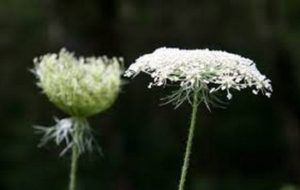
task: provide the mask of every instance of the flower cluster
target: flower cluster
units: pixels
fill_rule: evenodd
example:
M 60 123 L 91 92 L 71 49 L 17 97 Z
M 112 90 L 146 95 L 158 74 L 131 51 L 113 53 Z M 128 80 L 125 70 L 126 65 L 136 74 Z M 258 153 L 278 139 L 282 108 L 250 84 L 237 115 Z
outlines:
M 114 102 L 120 90 L 121 80 L 121 71 L 120 64 L 124 61 L 120 58 L 114 58 L 110 59 L 106 57 L 90 57 L 86 58 L 82 57 L 76 58 L 74 55 L 63 48 L 58 54 L 48 54 L 34 59 L 35 66 L 32 71 L 36 76 L 38 80 L 37 84 L 51 101 L 62 110 L 71 116 L 70 118 L 60 119 L 56 119 L 56 124 L 50 127 L 34 126 L 38 133 L 43 134 L 40 145 L 42 146 L 52 140 L 58 145 L 65 144 L 65 148 L 61 153 L 61 155 L 68 151 L 71 147 L 75 146 L 80 154 L 86 151 L 92 151 L 96 143 L 93 137 L 91 129 L 86 119 L 88 117 L 108 109 Z
M 73 116 L 84 117 L 90 116 L 103 111 L 111 106 L 119 92 L 121 82 L 120 78 L 121 74 L 120 63 L 124 62 L 119 58 L 115 58 L 109 59 L 105 56 L 101 57 L 91 57 L 85 58 L 81 57 L 77 58 L 71 53 L 63 49 L 57 54 L 48 54 L 34 59 L 35 67 L 33 70 L 38 80 L 38 85 L 53 103 L 65 112 Z
M 182 103 L 183 97 L 189 97 L 190 92 L 198 90 L 205 94 L 212 94 L 218 91 L 227 91 L 227 98 L 232 99 L 231 89 L 239 90 L 247 88 L 252 88 L 253 94 L 257 94 L 260 92 L 270 98 L 272 90 L 271 81 L 259 72 L 255 64 L 252 60 L 233 54 L 223 51 L 210 50 L 206 49 L 186 50 L 174 48 L 164 48 L 156 49 L 153 53 L 144 55 L 137 59 L 134 64 L 131 65 L 125 73 L 125 76 L 130 77 L 134 76 L 142 72 L 149 74 L 154 80 L 149 85 L 149 89 L 152 86 L 159 86 L 176 83 L 180 85 L 180 90 L 171 96 L 173 99 Z

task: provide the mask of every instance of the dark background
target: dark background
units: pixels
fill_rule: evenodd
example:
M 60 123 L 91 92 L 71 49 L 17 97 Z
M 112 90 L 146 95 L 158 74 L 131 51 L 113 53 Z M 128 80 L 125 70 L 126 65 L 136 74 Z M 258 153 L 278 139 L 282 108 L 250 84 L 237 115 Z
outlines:
M 33 67 L 32 59 L 36 56 L 50 52 L 58 52 L 62 46 L 81 55 L 95 55 L 124 56 L 127 68 L 139 55 L 151 52 L 156 48 L 163 46 L 186 48 L 201 48 L 220 49 L 239 54 L 255 60 L 260 71 L 268 76 L 272 81 L 274 92 L 271 99 L 261 96 L 254 96 L 248 91 L 235 93 L 227 109 L 214 109 L 211 113 L 202 105 L 200 110 L 186 190 L 296 190 L 300 183 L 300 107 L 299 102 L 300 98 L 300 0 L 72 0 L 0 0 L 0 169 L 0 190 L 64 190 L 68 188 L 69 156 L 59 157 L 60 148 L 50 145 L 43 149 L 36 148 L 39 138 L 32 129 L 32 124 L 53 125 L 53 116 L 68 117 L 53 106 L 35 85 L 36 80 L 28 70 Z M 122 92 L 113 107 L 104 113 L 95 116 L 90 119 L 105 156 L 87 155 L 80 158 L 78 190 L 104 189 L 109 190 L 176 190 L 178 182 L 189 121 L 190 105 L 185 105 L 175 111 L 171 105 L 159 106 L 161 97 L 166 96 L 166 91 L 160 88 L 147 89 L 147 84 L 150 78 L 146 76 L 139 76 L 122 87 Z

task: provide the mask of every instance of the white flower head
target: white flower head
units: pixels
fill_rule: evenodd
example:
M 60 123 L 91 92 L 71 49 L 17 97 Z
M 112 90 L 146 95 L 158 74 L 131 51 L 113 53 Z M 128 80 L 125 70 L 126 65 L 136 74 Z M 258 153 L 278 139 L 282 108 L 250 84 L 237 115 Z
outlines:
M 141 72 L 147 73 L 153 78 L 148 87 L 157 86 L 162 86 L 170 84 L 177 84 L 181 87 L 168 98 L 178 106 L 186 100 L 190 100 L 190 96 L 193 92 L 198 91 L 202 93 L 201 100 L 205 102 L 207 106 L 213 100 L 210 98 L 216 91 L 226 91 L 228 100 L 232 98 L 231 90 L 239 90 L 247 88 L 251 88 L 254 95 L 261 93 L 270 98 L 272 90 L 271 81 L 261 74 L 252 60 L 242 57 L 238 55 L 222 51 L 203 49 L 188 50 L 175 48 L 168 48 L 164 47 L 156 50 L 152 53 L 141 56 L 129 67 L 125 73 L 125 76 L 130 77 L 135 76 Z
M 122 70 L 120 66 L 123 62 L 122 58 L 112 58 L 110 59 L 105 56 L 101 57 L 75 57 L 74 54 L 63 49 L 57 54 L 48 54 L 34 59 L 35 66 L 33 72 L 38 80 L 37 84 L 52 103 L 71 116 L 70 118 L 60 119 L 56 119 L 56 124 L 50 127 L 34 126 L 38 133 L 43 134 L 40 145 L 42 146 L 53 140 L 58 145 L 65 145 L 61 155 L 62 155 L 75 146 L 78 150 L 79 154 L 93 150 L 95 145 L 97 144 L 93 137 L 91 129 L 86 118 L 103 111 L 109 108 L 115 100 L 120 90 L 121 80 L 121 74 Z
M 34 59 L 35 66 L 33 70 L 38 80 L 38 85 L 47 96 L 49 100 L 65 112 L 73 116 L 82 117 L 90 116 L 103 111 L 110 107 L 119 93 L 121 81 L 121 71 L 120 64 L 124 61 L 120 58 L 114 58 L 110 59 L 105 56 L 101 57 L 88 57 L 86 58 L 82 57 L 76 58 L 73 53 L 71 53 L 64 49 L 63 49 L 57 54 L 48 54 Z

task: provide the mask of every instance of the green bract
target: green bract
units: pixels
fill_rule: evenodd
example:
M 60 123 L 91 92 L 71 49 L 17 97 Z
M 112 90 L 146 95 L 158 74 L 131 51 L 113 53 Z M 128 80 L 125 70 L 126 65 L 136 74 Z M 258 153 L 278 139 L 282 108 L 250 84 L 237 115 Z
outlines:
M 48 54 L 34 59 L 35 67 L 33 70 L 38 80 L 38 85 L 47 96 L 49 100 L 65 112 L 76 117 L 87 117 L 103 111 L 110 107 L 115 100 L 120 89 L 121 79 L 120 80 L 121 71 L 120 64 L 124 61 L 120 58 L 115 58 L 110 59 L 105 56 L 101 57 L 91 57 L 85 58 L 81 57 L 77 58 L 71 53 L 64 49 L 63 49 L 57 54 Z

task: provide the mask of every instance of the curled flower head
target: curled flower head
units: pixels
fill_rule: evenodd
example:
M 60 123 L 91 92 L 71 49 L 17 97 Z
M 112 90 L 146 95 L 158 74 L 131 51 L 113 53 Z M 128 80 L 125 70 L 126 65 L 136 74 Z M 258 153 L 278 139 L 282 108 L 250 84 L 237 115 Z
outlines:
M 65 112 L 73 116 L 80 117 L 87 117 L 103 111 L 110 107 L 115 100 L 120 90 L 121 78 L 120 80 L 121 72 L 120 63 L 124 61 L 120 58 L 114 58 L 110 59 L 104 56 L 102 57 L 90 57 L 86 58 L 82 57 L 76 58 L 73 53 L 71 53 L 64 49 L 63 49 L 57 54 L 48 54 L 34 59 L 35 66 L 33 70 L 38 80 L 38 85 L 47 96 L 49 100 Z
M 170 101 L 175 103 L 178 106 L 186 100 L 189 100 L 192 92 L 198 91 L 202 93 L 201 100 L 200 102 L 203 101 L 208 105 L 211 100 L 211 96 L 218 91 L 226 91 L 228 100 L 232 98 L 231 89 L 239 90 L 247 88 L 251 88 L 254 95 L 260 92 L 270 98 L 272 90 L 271 81 L 261 74 L 252 60 L 228 52 L 204 49 L 188 50 L 173 48 L 167 48 L 163 47 L 156 50 L 152 53 L 141 56 L 131 65 L 125 73 L 125 76 L 130 77 L 134 76 L 142 72 L 149 74 L 154 80 L 149 84 L 149 89 L 153 86 L 163 86 L 169 84 L 177 84 L 181 87 L 169 97 Z

